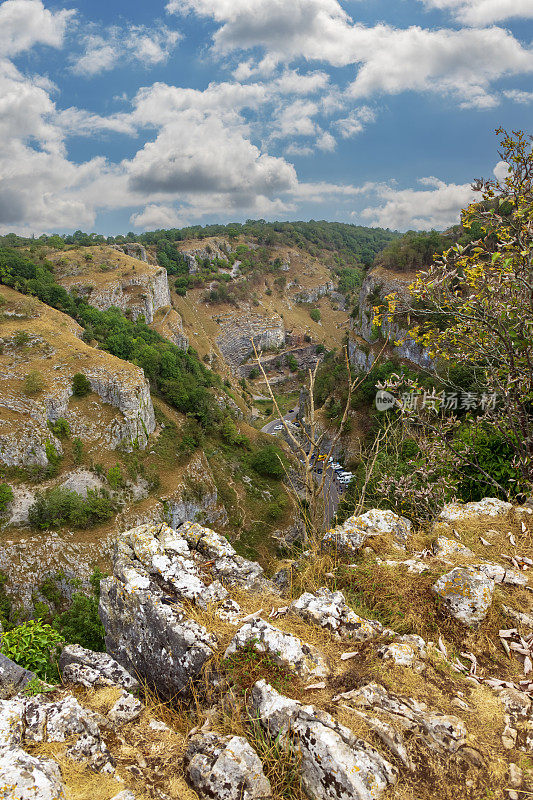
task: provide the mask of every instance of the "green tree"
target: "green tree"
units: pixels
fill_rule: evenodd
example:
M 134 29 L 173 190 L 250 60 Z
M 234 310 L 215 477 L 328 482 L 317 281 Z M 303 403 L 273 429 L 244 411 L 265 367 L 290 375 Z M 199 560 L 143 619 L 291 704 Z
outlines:
M 8 484 L 4 483 L 0 483 L 0 516 L 4 513 L 8 505 L 12 500 L 14 495 L 12 488 Z
M 89 380 L 84 374 L 80 373 L 76 373 L 72 379 L 72 388 L 73 394 L 77 397 L 83 397 L 91 392 L 91 385 Z
M 310 310 L 310 316 L 313 321 L 317 323 L 321 320 L 321 313 L 319 309 L 315 308 Z

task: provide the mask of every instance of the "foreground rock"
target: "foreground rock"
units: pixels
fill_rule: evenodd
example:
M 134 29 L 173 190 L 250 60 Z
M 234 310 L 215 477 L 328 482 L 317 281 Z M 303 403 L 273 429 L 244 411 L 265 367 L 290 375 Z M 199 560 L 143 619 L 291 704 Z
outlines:
M 190 741 L 184 757 L 184 762 L 187 779 L 194 789 L 203 797 L 221 800 L 267 800 L 272 797 L 271 785 L 264 773 L 261 761 L 246 739 L 239 736 L 222 736 L 213 733 L 194 735 Z
M 188 695 L 192 683 L 198 678 L 204 665 L 218 648 L 217 637 L 192 618 L 186 608 L 191 602 L 202 610 L 210 609 L 214 615 L 227 622 L 236 622 L 245 615 L 222 583 L 238 586 L 251 591 L 266 589 L 277 592 L 273 584 L 265 579 L 260 566 L 239 556 L 225 538 L 218 533 L 194 523 L 186 523 L 177 532 L 166 525 L 142 525 L 120 535 L 114 557 L 114 576 L 102 581 L 99 612 L 106 632 L 105 640 L 108 653 L 130 672 L 140 676 L 165 696 Z
M 471 568 L 462 568 L 458 567 L 440 577 L 431 590 L 439 597 L 450 614 L 461 623 L 471 627 L 481 622 L 487 614 L 491 604 L 494 590 L 494 581 L 481 572 Z
M 68 645 L 63 649 L 59 661 L 59 668 L 66 682 L 77 683 L 88 688 L 106 685 L 116 685 L 132 691 L 139 688 L 139 682 L 131 675 L 116 661 L 106 653 L 97 653 L 75 644 Z
M 297 637 L 280 630 L 261 619 L 256 619 L 244 624 L 232 640 L 225 653 L 225 659 L 242 649 L 249 647 L 259 653 L 267 653 L 273 661 L 304 679 L 323 677 L 329 674 L 328 665 L 316 648 L 302 641 Z
M 3 751 L 0 748 L 0 797 L 10 800 L 67 800 L 59 766 L 52 760 L 34 757 L 19 748 L 11 748 Z
M 23 668 L 0 653 L 0 699 L 8 699 L 23 690 L 28 683 L 36 677 L 34 673 Z M 0 646 L 1 644 L 1 631 L 0 629 Z
M 323 586 L 315 593 L 305 593 L 290 604 L 289 611 L 310 623 L 332 632 L 338 638 L 350 638 L 359 641 L 364 641 L 391 632 L 386 630 L 377 620 L 367 620 L 359 616 L 347 605 L 342 592 L 333 592 Z
M 411 533 L 412 527 L 411 522 L 405 518 L 387 510 L 373 509 L 360 516 L 352 516 L 341 525 L 328 531 L 322 539 L 322 548 L 336 552 L 340 555 L 357 553 L 371 537 L 380 536 L 387 536 L 391 538 L 392 545 L 399 549 L 405 549 L 405 545 Z
M 387 787 L 395 783 L 397 776 L 396 768 L 383 758 L 379 752 L 329 715 L 311 705 L 303 705 L 280 694 L 264 681 L 260 680 L 253 687 L 251 697 L 251 712 L 272 739 L 280 738 L 285 742 L 299 748 L 301 759 L 300 769 L 303 788 L 311 800 L 377 800 Z

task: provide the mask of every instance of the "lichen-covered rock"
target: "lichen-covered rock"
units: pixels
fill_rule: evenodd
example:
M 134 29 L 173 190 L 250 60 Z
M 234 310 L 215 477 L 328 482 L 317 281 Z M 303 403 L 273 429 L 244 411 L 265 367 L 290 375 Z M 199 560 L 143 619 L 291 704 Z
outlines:
M 64 680 L 75 683 L 79 682 L 84 686 L 113 685 L 121 686 L 127 690 L 134 691 L 139 687 L 138 681 L 107 653 L 99 653 L 84 648 L 77 644 L 71 644 L 63 648 L 59 661 L 59 668 L 63 675 Z M 78 675 L 84 679 L 77 680 Z
M 437 518 L 436 522 L 457 522 L 481 516 L 495 517 L 506 515 L 512 508 L 512 504 L 495 498 L 485 498 L 481 501 L 464 503 L 456 502 L 445 505 Z
M 54 761 L 30 755 L 20 748 L 0 749 L 0 798 L 7 800 L 66 800 L 65 789 L 61 780 L 61 775 L 59 767 Z
M 264 773 L 260 759 L 247 741 L 239 736 L 222 736 L 212 733 L 195 735 L 190 739 L 184 758 L 184 762 L 187 779 L 194 789 L 203 797 L 221 800 L 268 800 L 272 795 L 271 785 Z
M 139 717 L 143 710 L 143 704 L 138 700 L 129 692 L 123 691 L 121 697 L 117 700 L 108 713 L 109 720 L 117 727 L 127 724 Z
M 481 572 L 498 584 L 505 584 L 519 586 L 528 586 L 528 581 L 526 574 L 521 573 L 503 566 L 499 564 L 487 562 L 482 562 L 475 565 L 475 569 Z
M 346 603 L 344 596 L 340 591 L 334 592 L 323 586 L 315 593 L 305 593 L 289 605 L 289 612 L 301 617 L 308 622 L 331 631 L 339 638 L 350 638 L 360 641 L 364 641 L 382 635 L 387 632 L 377 620 L 367 620 L 358 616 Z
M 280 694 L 264 681 L 260 680 L 253 686 L 251 694 L 251 710 L 271 738 L 285 740 L 292 739 L 301 756 L 300 768 L 303 789 L 312 800 L 377 800 L 388 786 L 394 784 L 397 778 L 397 771 L 378 751 L 329 715 L 311 705 L 303 705 Z
M 482 573 L 472 568 L 463 568 L 457 567 L 439 578 L 431 589 L 441 600 L 446 608 L 453 617 L 467 626 L 475 626 L 484 619 L 490 607 L 494 590 L 494 581 Z
M 322 539 L 322 549 L 334 550 L 340 554 L 354 554 L 358 552 L 370 537 L 384 535 L 392 536 L 392 544 L 398 548 L 404 549 L 412 529 L 410 521 L 387 510 L 372 509 L 364 514 L 350 517 L 342 524 L 328 531 Z
M 466 743 L 467 735 L 467 730 L 462 720 L 456 716 L 446 715 L 433 711 L 429 711 L 425 705 L 411 698 L 399 697 L 389 692 L 381 685 L 373 683 L 341 695 L 343 703 L 353 705 L 357 708 L 366 708 L 374 712 L 380 711 L 391 721 L 399 736 L 402 731 L 410 731 L 416 733 L 425 746 L 432 750 L 450 753 L 455 753 Z
M 432 549 L 435 556 L 440 559 L 444 560 L 456 558 L 469 558 L 474 557 L 474 553 L 468 548 L 464 546 L 457 541 L 444 537 L 438 537 L 433 544 Z
M 225 658 L 250 645 L 257 653 L 267 653 L 275 662 L 293 672 L 302 678 L 323 677 L 329 674 L 328 665 L 317 649 L 293 635 L 280 630 L 261 619 L 254 619 L 241 627 L 230 643 L 225 653 Z
M 394 642 L 385 645 L 378 650 L 378 655 L 385 660 L 392 660 L 397 666 L 413 667 L 418 670 L 422 669 L 424 665 L 421 659 L 425 658 L 426 654 L 426 643 L 420 636 L 414 635 L 406 635 L 398 637 Z

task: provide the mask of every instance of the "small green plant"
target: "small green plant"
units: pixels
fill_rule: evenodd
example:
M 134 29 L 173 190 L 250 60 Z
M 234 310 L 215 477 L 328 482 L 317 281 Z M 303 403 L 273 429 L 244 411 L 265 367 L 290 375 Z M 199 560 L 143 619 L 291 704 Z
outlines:
M 114 465 L 116 466 L 110 468 L 107 473 L 107 480 L 109 484 L 113 490 L 118 490 L 124 487 L 125 483 L 125 480 L 119 465 Z
M 60 633 L 51 626 L 38 619 L 25 622 L 4 633 L 2 638 L 1 651 L 5 656 L 26 669 L 35 673 L 39 679 L 52 682 L 59 680 L 59 673 L 57 664 L 64 640 Z
M 23 390 L 26 395 L 33 396 L 41 393 L 44 388 L 45 384 L 44 378 L 40 372 L 33 370 L 25 376 L 23 384 Z
M 4 513 L 6 509 L 8 504 L 12 501 L 13 497 L 13 493 L 12 489 L 8 484 L 4 483 L 0 483 L 0 516 Z
M 59 438 L 68 438 L 70 434 L 70 427 L 68 421 L 61 417 L 54 422 L 49 422 L 48 425 L 50 429 L 55 436 Z
M 87 395 L 91 392 L 91 385 L 89 380 L 84 374 L 80 373 L 76 373 L 73 377 L 72 382 L 72 388 L 73 394 L 77 397 L 83 397 Z
M 41 694 L 50 693 L 56 691 L 56 687 L 48 685 L 44 683 L 38 678 L 34 676 L 28 683 L 23 690 L 22 694 L 29 697 L 35 696 Z
M 82 440 L 78 437 L 76 437 L 73 442 L 73 459 L 75 464 L 78 465 L 82 463 L 84 455 L 84 446 Z
M 285 474 L 283 463 L 281 459 L 281 453 L 274 445 L 266 445 L 253 456 L 251 460 L 251 465 L 256 472 L 265 477 L 281 480 Z
M 13 341 L 15 345 L 20 347 L 25 346 L 31 341 L 31 335 L 25 330 L 20 330 L 15 333 L 13 337 Z
M 310 316 L 313 321 L 317 323 L 320 322 L 321 318 L 321 313 L 319 309 L 315 308 L 310 310 Z

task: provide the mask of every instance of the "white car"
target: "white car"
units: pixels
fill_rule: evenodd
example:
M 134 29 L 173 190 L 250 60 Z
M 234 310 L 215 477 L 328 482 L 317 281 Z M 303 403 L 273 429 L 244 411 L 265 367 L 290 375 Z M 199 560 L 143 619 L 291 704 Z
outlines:
M 275 431 L 279 431 L 283 430 L 283 425 L 279 424 L 280 425 L 276 425 L 273 429 Z
M 330 467 L 335 471 L 342 471 L 342 467 L 339 463 L 335 462 L 334 462 L 330 464 Z

